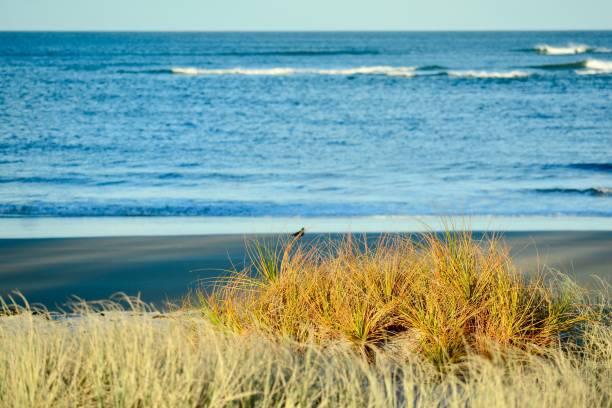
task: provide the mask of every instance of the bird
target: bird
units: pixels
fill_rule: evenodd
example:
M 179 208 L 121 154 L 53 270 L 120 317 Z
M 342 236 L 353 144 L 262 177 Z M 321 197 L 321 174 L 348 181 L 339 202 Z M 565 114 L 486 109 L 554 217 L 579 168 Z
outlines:
M 300 230 L 290 235 L 293 237 L 294 237 L 294 241 L 296 241 L 300 239 L 305 233 L 305 229 L 303 226 Z
M 281 271 L 285 271 L 287 266 L 287 264 L 289 261 L 289 255 L 293 246 L 305 233 L 305 229 L 303 226 L 300 230 L 294 233 L 290 234 L 293 238 L 289 241 L 285 248 L 282 259 L 281 264 Z

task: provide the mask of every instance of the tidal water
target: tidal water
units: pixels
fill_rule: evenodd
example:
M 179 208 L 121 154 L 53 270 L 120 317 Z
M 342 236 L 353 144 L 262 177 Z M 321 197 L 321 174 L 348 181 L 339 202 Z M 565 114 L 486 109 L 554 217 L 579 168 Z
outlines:
M 261 216 L 484 215 L 515 216 L 525 215 L 612 216 L 612 32 L 335 33 L 0 33 L 0 217 L 193 216 Z

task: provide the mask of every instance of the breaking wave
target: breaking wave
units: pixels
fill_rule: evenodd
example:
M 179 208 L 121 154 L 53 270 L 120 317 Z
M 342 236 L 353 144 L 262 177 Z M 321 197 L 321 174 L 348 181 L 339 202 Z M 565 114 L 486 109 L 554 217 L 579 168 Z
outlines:
M 389 66 L 364 66 L 362 67 L 331 69 L 299 68 L 284 67 L 264 68 L 255 69 L 251 68 L 204 69 L 189 67 L 178 67 L 172 68 L 169 72 L 173 74 L 191 76 L 220 76 L 225 75 L 266 76 L 311 75 L 347 76 L 362 75 L 375 75 L 410 78 L 418 75 L 418 71 L 440 71 L 438 75 L 446 75 L 451 77 L 472 78 L 507 79 L 524 78 L 534 74 L 526 71 L 477 71 L 473 70 L 459 71 L 446 71 L 446 67 L 436 66 L 426 66 L 422 67 L 404 66 L 397 67 Z
M 584 60 L 557 64 L 546 64 L 531 67 L 534 68 L 544 70 L 576 70 L 576 74 L 603 74 L 612 73 L 612 61 L 592 59 L 588 59 Z
M 608 74 L 612 73 L 612 61 L 592 60 L 586 60 L 584 69 L 576 71 L 577 74 L 584 75 Z
M 589 53 L 608 53 L 612 52 L 612 49 L 607 48 L 603 47 L 592 47 L 587 45 L 581 44 L 573 44 L 571 43 L 565 46 L 553 46 L 545 44 L 540 44 L 536 45 L 533 49 L 536 53 L 547 55 L 571 55 Z
M 179 67 L 141 70 L 122 70 L 117 73 L 146 74 L 169 74 L 187 76 L 281 76 L 304 75 L 337 76 L 382 76 L 411 78 L 417 76 L 445 76 L 457 78 L 488 79 L 520 79 L 539 75 L 537 71 L 568 71 L 572 70 L 579 75 L 612 74 L 612 61 L 595 59 L 585 59 L 577 61 L 529 66 L 519 70 L 515 69 L 485 70 L 472 69 L 454 70 L 438 65 L 410 66 L 367 66 L 340 68 L 275 67 L 263 68 L 245 68 L 241 67 L 221 68 Z
M 496 79 L 506 79 L 525 78 L 533 74 L 525 71 L 509 71 L 505 72 L 489 71 L 480 71 L 468 70 L 466 71 L 449 71 L 448 74 L 450 77 L 471 78 Z
M 340 69 L 321 69 L 280 67 L 270 68 L 260 68 L 256 69 L 250 68 L 208 69 L 204 69 L 189 67 L 179 67 L 171 68 L 171 74 L 198 76 L 197 75 L 211 76 L 228 75 L 263 76 L 284 76 L 297 74 L 308 75 L 338 75 L 342 76 L 361 75 L 380 75 L 404 77 L 411 77 L 415 75 L 416 67 L 369 66 Z

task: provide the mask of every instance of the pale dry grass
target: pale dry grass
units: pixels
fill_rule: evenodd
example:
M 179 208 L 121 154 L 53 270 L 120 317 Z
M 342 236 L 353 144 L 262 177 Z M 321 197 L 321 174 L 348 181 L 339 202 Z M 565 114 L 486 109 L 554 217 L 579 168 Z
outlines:
M 590 322 L 583 333 L 583 343 L 578 351 L 548 348 L 538 355 L 517 349 L 492 352 L 487 358 L 469 353 L 457 367 L 443 372 L 418 354 L 404 354 L 398 359 L 392 351 L 376 350 L 369 361 L 351 347 L 344 344 L 322 346 L 268 340 L 261 337 L 224 332 L 196 314 L 182 312 L 155 319 L 156 314 L 140 310 L 120 311 L 84 312 L 77 317 L 50 319 L 28 312 L 0 318 L 0 407 L 248 407 L 255 406 L 432 407 L 520 407 L 539 406 L 609 407 L 612 387 L 612 334 L 610 327 Z

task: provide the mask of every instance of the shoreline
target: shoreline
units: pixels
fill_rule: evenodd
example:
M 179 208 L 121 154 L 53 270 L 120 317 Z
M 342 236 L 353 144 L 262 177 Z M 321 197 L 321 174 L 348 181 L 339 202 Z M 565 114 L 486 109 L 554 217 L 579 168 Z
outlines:
M 174 236 L 205 235 L 239 235 L 281 233 L 289 233 L 305 227 L 308 233 L 381 233 L 441 231 L 450 225 L 455 229 L 466 229 L 485 232 L 502 231 L 612 231 L 612 217 L 552 216 L 386 216 L 340 217 L 178 217 L 171 216 L 165 217 L 28 217 L 0 218 L 0 239 L 58 238 L 116 237 Z
M 66 302 L 72 294 L 89 301 L 105 299 L 120 291 L 135 297 L 140 292 L 144 301 L 160 304 L 167 300 L 176 300 L 183 296 L 201 280 L 222 275 L 233 266 L 240 268 L 246 258 L 245 241 L 256 237 L 250 234 L 227 234 L 223 235 L 205 235 L 75 238 L 0 239 L 0 296 L 6 297 L 14 289 L 20 290 L 31 303 L 42 303 L 51 308 Z M 591 275 L 595 275 L 607 282 L 612 282 L 612 231 L 498 231 L 509 246 L 516 265 L 523 272 L 530 273 L 545 265 L 567 274 L 586 287 L 596 288 L 598 283 Z M 305 240 L 313 240 L 323 237 L 337 237 L 341 234 L 319 234 L 306 232 Z M 279 236 L 275 234 L 262 234 L 266 238 Z M 377 234 L 368 234 L 369 237 L 376 238 Z M 478 237 L 483 233 L 473 232 Z

